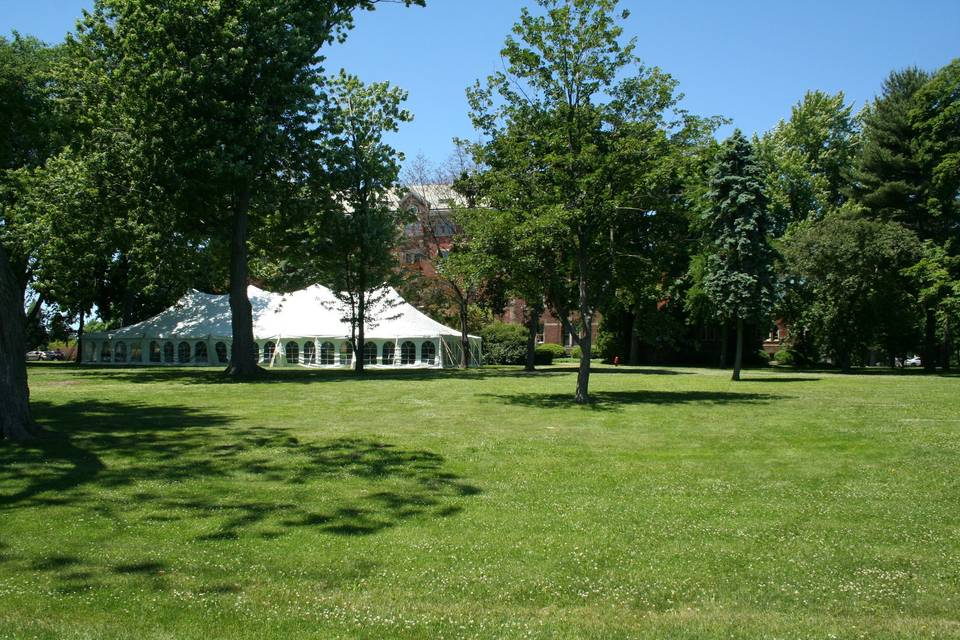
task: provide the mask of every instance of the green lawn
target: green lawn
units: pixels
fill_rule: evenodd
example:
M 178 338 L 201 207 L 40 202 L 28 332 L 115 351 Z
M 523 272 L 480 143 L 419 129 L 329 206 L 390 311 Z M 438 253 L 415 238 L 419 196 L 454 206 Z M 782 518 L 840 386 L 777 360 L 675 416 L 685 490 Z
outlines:
M 35 415 L 53 433 L 29 446 L 0 443 L 0 638 L 622 638 L 960 638 L 960 378 L 914 375 L 849 375 L 746 371 L 744 383 L 730 383 L 726 372 L 695 369 L 598 369 L 591 379 L 595 405 L 571 405 L 575 373 L 567 366 L 529 375 L 508 368 L 470 372 L 374 373 L 361 382 L 339 373 L 285 371 L 257 384 L 224 384 L 216 371 L 192 369 L 88 369 L 40 364 L 29 367 Z

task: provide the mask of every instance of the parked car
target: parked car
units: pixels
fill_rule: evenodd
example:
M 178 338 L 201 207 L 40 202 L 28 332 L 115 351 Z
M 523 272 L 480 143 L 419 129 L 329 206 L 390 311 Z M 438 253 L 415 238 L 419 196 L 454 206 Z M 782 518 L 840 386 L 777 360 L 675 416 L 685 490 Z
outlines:
M 917 367 L 922 366 L 922 362 L 920 356 L 915 355 L 904 360 L 903 366 L 908 367 Z
M 64 361 L 64 353 L 59 349 L 55 350 L 45 351 L 41 359 L 45 360 L 56 361 Z
M 33 350 L 35 351 L 30 351 L 26 353 L 26 361 L 32 361 L 43 360 L 44 352 L 37 350 Z

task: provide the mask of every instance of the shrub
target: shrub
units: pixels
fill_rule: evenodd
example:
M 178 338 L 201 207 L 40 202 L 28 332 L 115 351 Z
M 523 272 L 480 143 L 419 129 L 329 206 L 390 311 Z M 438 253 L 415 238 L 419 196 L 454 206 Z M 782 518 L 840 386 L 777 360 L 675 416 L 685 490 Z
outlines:
M 538 345 L 535 350 L 535 365 L 551 365 L 555 357 L 561 357 L 566 354 L 560 345 Z M 558 347 L 561 355 L 557 356 L 556 355 L 557 350 L 551 347 Z
M 582 354 L 581 347 L 578 345 L 574 345 L 571 350 L 570 357 L 579 360 Z
M 774 354 L 773 359 L 778 365 L 787 366 L 798 366 L 802 359 L 797 352 L 791 349 L 781 349 Z
M 538 351 L 550 352 L 553 358 L 559 358 L 566 357 L 566 350 L 562 345 L 551 343 L 545 343 L 537 346 Z
M 493 322 L 483 327 L 480 333 L 483 342 L 484 362 L 488 364 L 524 364 L 526 355 L 527 329 L 520 325 L 515 325 L 499 322 Z

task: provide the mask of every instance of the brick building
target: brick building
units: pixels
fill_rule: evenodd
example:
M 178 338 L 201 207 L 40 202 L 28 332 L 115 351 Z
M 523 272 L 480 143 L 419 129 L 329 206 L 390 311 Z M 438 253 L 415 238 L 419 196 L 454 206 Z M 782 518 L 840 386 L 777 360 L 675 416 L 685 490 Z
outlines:
M 434 259 L 450 249 L 459 230 L 452 218 L 455 208 L 466 206 L 466 200 L 448 185 L 442 184 L 411 185 L 405 194 L 397 200 L 397 206 L 405 210 L 416 211 L 416 220 L 405 224 L 403 239 L 398 258 L 402 268 L 428 278 L 435 276 Z M 541 315 L 537 342 L 559 344 L 569 348 L 574 345 L 572 337 L 563 327 L 563 323 L 548 310 Z M 509 301 L 504 310 L 496 319 L 511 324 L 525 324 L 526 303 L 518 298 Z M 599 326 L 599 318 L 594 318 L 593 331 L 595 337 Z

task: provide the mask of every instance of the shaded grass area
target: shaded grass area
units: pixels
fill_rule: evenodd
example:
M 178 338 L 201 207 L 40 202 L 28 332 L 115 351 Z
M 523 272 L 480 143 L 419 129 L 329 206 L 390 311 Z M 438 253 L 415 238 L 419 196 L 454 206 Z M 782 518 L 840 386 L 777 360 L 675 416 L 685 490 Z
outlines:
M 466 372 L 374 371 L 362 381 L 342 372 L 281 370 L 254 384 L 227 383 L 215 369 L 124 369 L 31 366 L 34 413 L 49 433 L 28 445 L 0 445 L 0 637 L 73 638 L 499 637 L 634 638 L 960 637 L 960 388 L 955 377 L 834 375 L 827 372 L 747 372 L 748 381 L 730 384 L 726 371 L 599 367 L 591 382 L 595 402 L 585 408 L 571 403 L 575 370 L 563 364 L 532 375 L 509 367 Z

